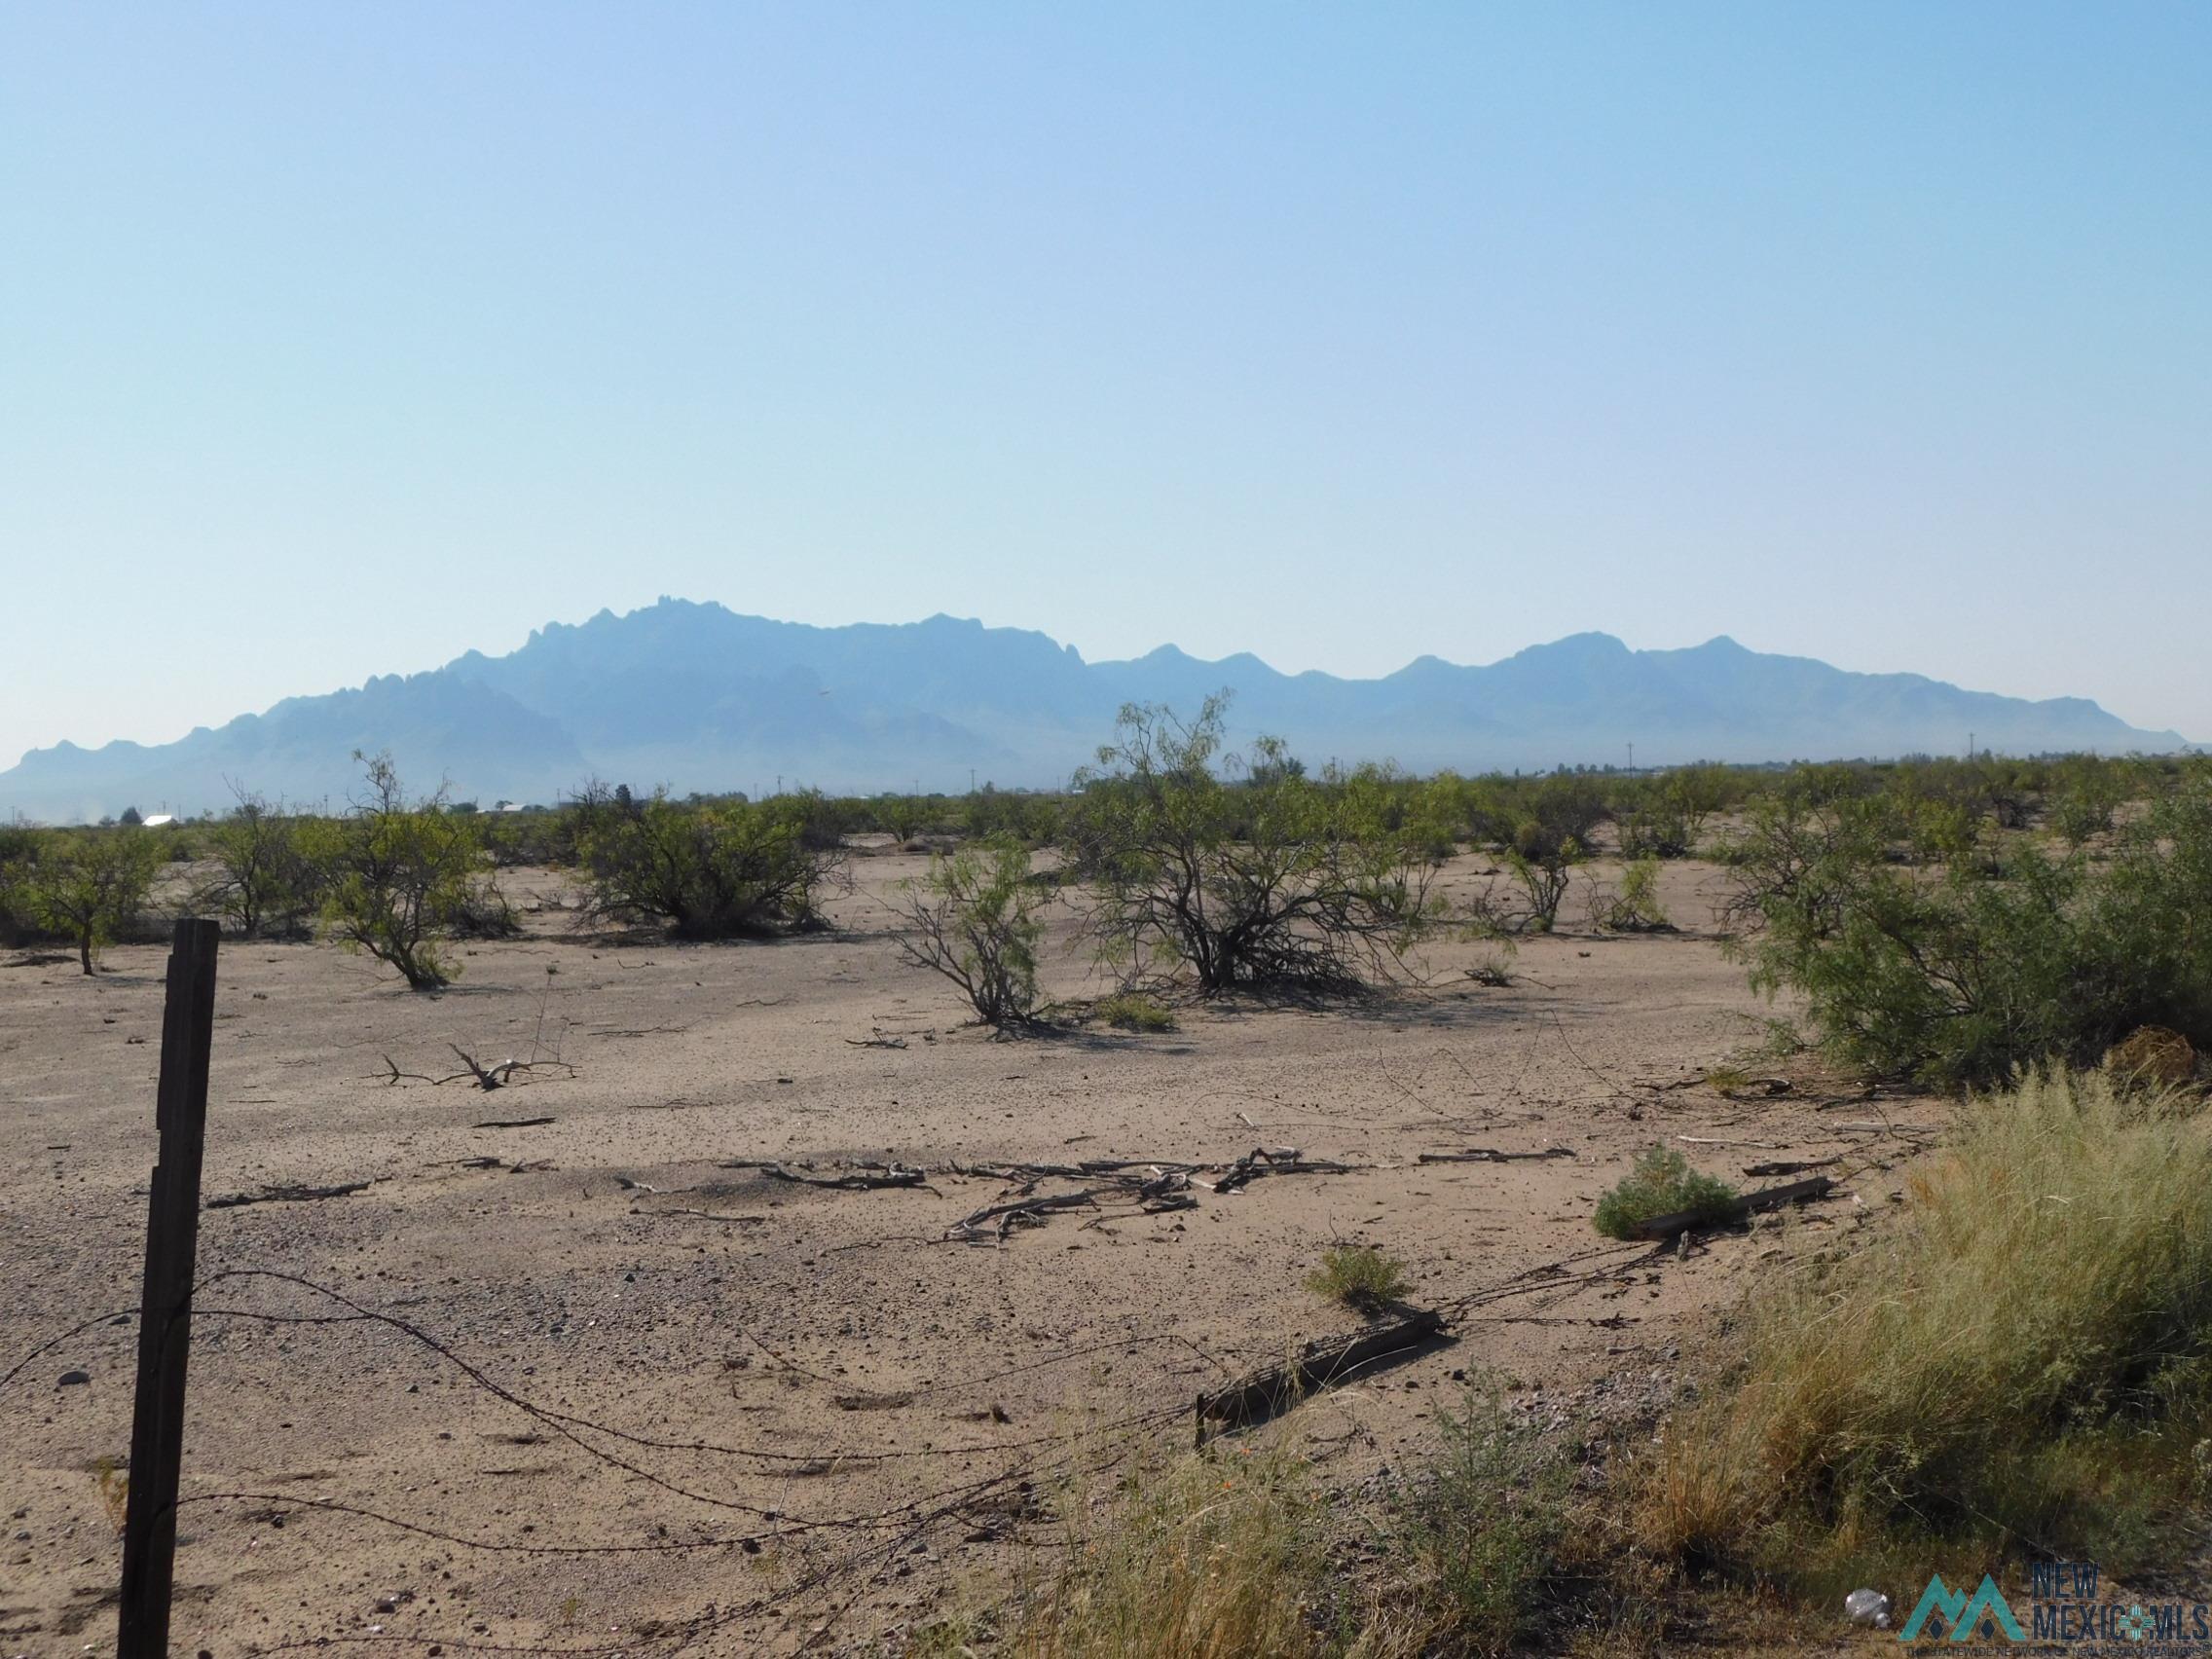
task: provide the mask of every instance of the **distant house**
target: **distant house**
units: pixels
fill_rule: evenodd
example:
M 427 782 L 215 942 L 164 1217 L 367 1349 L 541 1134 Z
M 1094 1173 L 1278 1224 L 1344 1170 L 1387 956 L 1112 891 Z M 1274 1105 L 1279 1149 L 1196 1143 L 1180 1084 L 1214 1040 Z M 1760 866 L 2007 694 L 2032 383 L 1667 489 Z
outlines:
M 159 828 L 172 825 L 177 822 L 176 815 L 168 813 L 160 813 L 146 816 L 140 821 L 144 828 Z

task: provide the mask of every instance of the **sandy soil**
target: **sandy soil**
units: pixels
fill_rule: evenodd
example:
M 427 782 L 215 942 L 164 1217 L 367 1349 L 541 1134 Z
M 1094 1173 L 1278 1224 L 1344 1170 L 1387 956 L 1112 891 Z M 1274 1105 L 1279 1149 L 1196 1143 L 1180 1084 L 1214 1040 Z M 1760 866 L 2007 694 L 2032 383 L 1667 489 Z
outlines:
M 1799 1237 L 1832 1237 L 1882 1208 L 1897 1177 L 1872 1170 L 1788 1229 L 1772 1223 L 1650 1261 L 1592 1235 L 1590 1206 L 1641 1146 L 1678 1134 L 1752 1144 L 1688 1147 L 1706 1168 L 1869 1150 L 1807 1073 L 1785 1098 L 1728 1101 L 1692 1080 L 1755 1042 L 1768 1010 L 1710 937 L 1713 869 L 1670 866 L 1663 894 L 1682 935 L 1607 939 L 1581 927 L 1523 945 L 1508 988 L 1471 984 L 1472 943 L 1427 949 L 1428 984 L 1355 1009 L 1192 1008 L 1176 1032 L 998 1043 L 966 1026 L 951 988 L 896 959 L 884 891 L 921 861 L 862 857 L 830 936 L 704 948 L 579 940 L 557 909 L 534 911 L 526 940 L 469 947 L 455 990 L 423 997 L 332 947 L 224 943 L 205 1192 L 369 1181 L 353 1196 L 209 1209 L 203 1217 L 174 1647 L 231 1656 L 332 1638 L 406 1637 L 455 1652 L 490 1644 L 645 1653 L 866 1649 L 978 1593 L 1057 1530 L 1071 1470 L 1190 1441 L 1193 1394 L 1305 1339 L 1356 1325 L 1302 1285 L 1327 1242 L 1368 1240 L 1406 1259 L 1424 1306 L 1476 1298 L 1446 1342 L 1309 1402 L 1293 1416 L 1331 1482 L 1364 1493 L 1433 1441 L 1432 1413 L 1469 1370 L 1499 1369 L 1541 1421 L 1647 1409 L 1671 1390 L 1701 1317 Z M 96 980 L 32 956 L 0 967 L 0 1369 L 80 1320 L 116 1313 L 38 1356 L 0 1394 L 0 1653 L 108 1652 L 118 1552 L 97 1471 L 127 1452 L 164 953 L 116 948 Z M 1010 1189 L 951 1165 L 1118 1158 L 1225 1164 L 1261 1144 L 1358 1167 L 1259 1181 L 1171 1214 L 1073 1210 L 983 1244 L 943 1241 L 948 1226 Z M 546 1068 L 500 1091 L 379 1081 L 383 1070 L 453 1073 L 452 1043 L 487 1059 L 559 1054 L 575 1075 Z M 796 1186 L 733 1162 L 773 1159 L 835 1176 L 841 1160 L 929 1168 L 927 1188 L 861 1192 Z M 1574 1155 L 1510 1163 L 1419 1163 L 1419 1154 L 1480 1147 Z M 1080 959 L 1053 957 L 1054 994 L 1095 992 Z M 560 896 L 559 878 L 527 871 L 509 881 L 518 903 Z M 1891 1117 L 1928 1122 L 1935 1107 L 1882 1101 Z M 1458 861 L 1452 884 L 1480 884 L 1480 861 Z

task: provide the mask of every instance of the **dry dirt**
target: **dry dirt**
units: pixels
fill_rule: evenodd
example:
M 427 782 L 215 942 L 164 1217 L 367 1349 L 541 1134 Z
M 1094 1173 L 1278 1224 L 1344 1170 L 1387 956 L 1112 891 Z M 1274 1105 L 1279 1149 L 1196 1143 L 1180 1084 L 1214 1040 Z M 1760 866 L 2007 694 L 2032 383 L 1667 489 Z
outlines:
M 701 947 L 581 940 L 558 908 L 534 909 L 525 940 L 468 947 L 453 991 L 413 996 L 368 962 L 328 947 L 224 941 L 204 1185 L 211 1198 L 284 1184 L 371 1183 L 351 1196 L 207 1209 L 203 1218 L 174 1649 L 227 1656 L 342 1638 L 635 1653 L 868 1650 L 978 1597 L 1062 1532 L 1072 1471 L 1190 1443 L 1194 1394 L 1306 1339 L 1357 1325 L 1302 1283 L 1328 1242 L 1365 1240 L 1406 1260 L 1421 1306 L 1472 1299 L 1445 1341 L 1307 1402 L 1292 1417 L 1329 1482 L 1359 1495 L 1418 1460 L 1466 1374 L 1501 1371 L 1540 1422 L 1643 1411 L 1672 1392 L 1706 1315 L 1797 1237 L 1833 1237 L 1885 1206 L 1900 1143 L 1841 1125 L 1876 1116 L 1928 1122 L 1932 1105 L 1851 1102 L 1798 1071 L 1790 1096 L 1728 1100 L 1694 1080 L 1758 1042 L 1768 1009 L 1711 937 L 1712 868 L 1670 866 L 1662 894 L 1683 934 L 1604 938 L 1581 925 L 1578 891 L 1560 935 L 1524 943 L 1506 988 L 1471 983 L 1472 942 L 1428 948 L 1425 984 L 1355 1008 L 1184 1007 L 1177 1031 L 999 1042 L 967 1025 L 951 987 L 897 960 L 885 894 L 919 859 L 863 856 L 831 935 Z M 128 947 L 89 981 L 67 961 L 19 956 L 0 969 L 1 1370 L 57 1332 L 114 1312 L 35 1357 L 0 1394 L 0 1654 L 110 1652 L 118 1548 L 98 1472 L 127 1447 L 165 951 Z M 1679 1135 L 1704 1168 L 1842 1155 L 1839 1195 L 1800 1215 L 1652 1257 L 1595 1236 L 1590 1208 L 1641 1146 Z M 1009 1182 L 950 1166 L 1117 1158 L 1223 1165 L 1262 1145 L 1356 1168 L 1265 1178 L 1156 1217 L 1116 1200 L 975 1243 L 944 1240 L 952 1222 L 1008 1195 Z M 830 1177 L 843 1160 L 929 1169 L 927 1188 L 847 1192 L 785 1183 L 738 1161 L 782 1160 Z M 453 1043 L 484 1058 L 561 1057 L 501 1090 L 380 1081 L 383 1070 L 451 1074 Z M 1419 1153 L 1570 1148 L 1554 1161 L 1420 1164 Z M 1054 954 L 1051 992 L 1095 994 L 1081 959 Z M 508 882 L 518 903 L 560 897 L 559 877 L 523 871 Z M 1459 860 L 1451 884 L 1479 885 L 1482 861 Z

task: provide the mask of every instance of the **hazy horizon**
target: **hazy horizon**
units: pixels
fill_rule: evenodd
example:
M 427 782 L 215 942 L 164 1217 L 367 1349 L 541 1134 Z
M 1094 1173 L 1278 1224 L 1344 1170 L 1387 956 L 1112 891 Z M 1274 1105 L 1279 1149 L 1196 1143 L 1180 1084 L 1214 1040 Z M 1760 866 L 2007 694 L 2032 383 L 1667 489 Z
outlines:
M 1662 649 L 1728 634 L 1750 647 L 2024 697 L 2085 696 L 2133 724 L 2212 738 L 2198 603 L 2212 595 L 2212 221 L 2193 207 L 2212 167 L 2212 13 L 1994 4 L 1297 12 L 1133 5 L 1100 13 L 675 6 L 645 13 L 482 5 L 12 8 L 0 15 L 0 228 L 17 253 L 0 271 L 0 545 L 10 550 L 0 765 L 57 740 L 163 742 L 282 700 L 518 646 L 535 627 L 682 594 L 819 626 L 952 613 L 1051 634 L 1096 662 L 1178 646 L 1364 679 L 1429 655 L 1476 665 L 1582 630 Z

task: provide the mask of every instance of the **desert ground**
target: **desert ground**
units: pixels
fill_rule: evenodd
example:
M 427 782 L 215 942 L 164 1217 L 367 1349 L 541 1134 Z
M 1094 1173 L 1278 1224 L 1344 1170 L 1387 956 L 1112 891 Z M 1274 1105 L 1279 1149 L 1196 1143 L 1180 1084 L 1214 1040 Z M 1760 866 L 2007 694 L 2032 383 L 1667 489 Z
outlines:
M 557 873 L 510 872 L 525 938 L 467 946 L 453 990 L 415 996 L 371 962 L 325 945 L 223 942 L 204 1185 L 205 1209 L 183 1485 L 174 1650 L 230 1656 L 362 1638 L 433 1653 L 496 1648 L 653 1654 L 886 1650 L 1050 1560 L 1119 1473 L 1192 1443 L 1197 1393 L 1358 1319 L 1304 1285 L 1326 1244 L 1363 1240 L 1405 1259 L 1418 1305 L 1449 1311 L 1448 1336 L 1308 1399 L 1278 1421 L 1355 1516 L 1418 1463 L 1467 1378 L 1494 1371 L 1546 1431 L 1645 1421 L 1682 1386 L 1720 1309 L 1796 1251 L 1867 1224 L 1887 1204 L 1913 1138 L 1859 1125 L 1933 1123 L 1938 1104 L 1824 1083 L 1805 1061 L 1753 1061 L 1790 1089 L 1723 1097 L 1703 1073 L 1754 1050 L 1772 1014 L 1713 935 L 1714 867 L 1669 865 L 1662 897 L 1680 933 L 1611 938 L 1583 926 L 1578 891 L 1554 937 L 1524 940 L 1504 987 L 1466 975 L 1493 947 L 1447 940 L 1419 953 L 1419 981 L 1354 1006 L 1183 1005 L 1177 1030 L 991 1040 L 945 983 L 900 961 L 888 892 L 921 858 L 864 847 L 827 934 L 698 947 L 579 935 Z M 50 1341 L 0 1390 L 0 1654 L 111 1651 L 118 1547 L 110 1504 L 127 1449 L 166 951 L 131 945 L 86 980 L 71 958 L 21 952 L 0 964 L 0 1372 Z M 1597 1237 L 1590 1210 L 1640 1149 L 1663 1139 L 1744 1184 L 1754 1162 L 1840 1158 L 1836 1195 L 1796 1214 L 1658 1251 Z M 951 1237 L 961 1218 L 1017 1196 L 1080 1191 L 1082 1178 L 1009 1179 L 1004 1166 L 1086 1160 L 1200 1164 L 1186 1207 L 1149 1215 L 1122 1195 Z M 840 1188 L 778 1179 L 771 1163 L 823 1182 L 887 1163 L 927 1171 L 921 1187 Z M 555 1058 L 488 1094 L 461 1077 L 455 1046 L 484 1061 Z M 1297 1163 L 1226 1192 L 1207 1183 L 1256 1148 L 1298 1149 Z M 1103 990 L 1080 953 L 1052 952 L 1048 988 L 1071 1000 Z M 1420 1162 L 1474 1148 L 1567 1155 L 1514 1161 Z M 1446 875 L 1459 895 L 1484 881 L 1485 860 L 1459 858 Z

